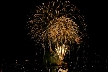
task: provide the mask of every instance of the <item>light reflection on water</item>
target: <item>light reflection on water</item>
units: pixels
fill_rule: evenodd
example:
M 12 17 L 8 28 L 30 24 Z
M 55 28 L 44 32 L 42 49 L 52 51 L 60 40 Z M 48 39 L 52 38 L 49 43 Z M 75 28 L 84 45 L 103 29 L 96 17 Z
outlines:
M 48 70 L 48 72 L 68 72 L 68 68 L 67 68 L 60 66 L 51 66 Z
M 61 66 L 53 66 L 47 67 L 47 72 L 82 72 L 77 70 L 72 70 L 71 66 L 70 68 L 69 68 L 63 65 Z

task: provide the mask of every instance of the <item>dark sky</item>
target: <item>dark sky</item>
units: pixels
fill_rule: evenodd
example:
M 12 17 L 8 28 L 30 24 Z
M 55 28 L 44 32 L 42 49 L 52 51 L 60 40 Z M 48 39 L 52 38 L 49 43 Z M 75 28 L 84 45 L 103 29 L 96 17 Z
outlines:
M 27 33 L 25 29 L 25 27 L 27 19 L 27 14 L 29 14 L 30 9 L 32 9 L 37 5 L 42 3 L 40 2 L 45 2 L 49 0 L 28 0 L 30 1 L 21 2 L 23 1 L 4 2 L 3 6 L 2 7 L 3 11 L 2 9 L 3 14 L 2 12 L 1 32 L 2 30 L 1 39 L 1 45 L 0 49 L 1 57 L 4 58 L 12 58 L 10 59 L 20 58 L 24 59 L 35 58 L 35 47 L 33 41 L 31 41 L 29 37 L 26 35 Z M 104 25 L 105 25 L 104 21 L 106 21 L 104 17 L 106 16 L 106 8 L 108 8 L 104 6 L 107 6 L 102 2 L 94 2 L 91 0 L 71 0 L 73 3 L 75 5 L 80 9 L 82 14 L 85 16 L 85 20 L 88 25 L 90 40 L 91 46 L 90 44 L 91 49 L 90 50 L 94 52 L 99 50 L 102 49 L 106 50 L 102 44 L 103 40 L 104 37 L 104 39 L 106 38 L 105 34 L 107 33 L 102 33 L 106 30 Z M 99 45 L 103 47 L 100 48 L 98 47 Z M 101 5 L 101 3 L 103 4 L 105 5 Z M 100 36 L 98 35 L 102 35 L 102 37 Z M 101 27 L 99 27 L 100 25 Z M 102 29 L 100 28 L 102 27 Z M 103 32 L 100 32 L 101 31 Z

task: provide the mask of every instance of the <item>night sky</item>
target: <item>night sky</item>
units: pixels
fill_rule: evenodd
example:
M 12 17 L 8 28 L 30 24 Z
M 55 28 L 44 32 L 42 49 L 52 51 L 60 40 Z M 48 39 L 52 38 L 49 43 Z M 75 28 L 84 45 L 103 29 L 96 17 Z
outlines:
M 27 13 L 28 15 L 31 9 L 34 9 L 35 6 L 42 3 L 43 2 L 47 2 L 48 0 L 30 0 L 28 1 L 16 1 L 9 2 L 11 1 L 5 2 L 2 6 L 2 12 L 1 30 L 1 44 L 0 51 L 1 59 L 32 59 L 32 60 L 36 58 L 35 49 L 36 51 L 34 43 L 27 34 L 26 26 L 27 18 Z M 102 2 L 95 2 L 92 0 L 74 0 L 72 1 L 71 1 L 77 8 L 81 10 L 81 14 L 84 15 L 86 24 L 88 25 L 88 34 L 90 38 L 89 40 L 89 44 L 90 46 L 86 53 L 88 53 L 88 58 L 89 56 L 90 62 L 97 60 L 96 61 L 100 60 L 101 61 L 100 66 L 102 63 L 102 65 L 107 63 L 108 66 L 108 63 L 106 61 L 108 60 L 107 43 L 106 37 L 107 39 L 106 33 L 107 35 L 106 29 L 107 31 L 106 24 L 107 18 L 105 19 L 107 11 L 106 13 L 107 6 Z M 103 4 L 105 5 L 102 5 Z

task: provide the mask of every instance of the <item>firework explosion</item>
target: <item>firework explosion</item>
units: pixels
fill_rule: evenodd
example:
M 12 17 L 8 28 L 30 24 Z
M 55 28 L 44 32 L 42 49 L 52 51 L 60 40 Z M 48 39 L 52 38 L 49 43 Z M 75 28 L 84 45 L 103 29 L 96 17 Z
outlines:
M 28 25 L 27 26 L 30 31 L 29 33 L 28 33 L 31 37 L 36 43 L 37 44 L 41 43 L 44 48 L 46 47 L 44 45 L 45 41 L 48 41 L 49 48 L 52 48 L 52 44 L 56 45 L 53 47 L 57 49 L 55 50 L 60 50 L 56 48 L 59 48 L 61 45 L 61 48 L 63 44 L 67 46 L 70 45 L 74 43 L 76 43 L 80 45 L 80 44 L 83 40 L 86 35 L 87 37 L 86 30 L 86 26 L 87 26 L 84 22 L 84 20 L 83 16 L 80 15 L 80 11 L 72 4 L 68 1 L 62 2 L 63 1 L 54 1 L 46 3 L 42 3 L 42 5 L 36 6 L 35 10 L 34 11 L 31 15 L 28 22 L 27 23 Z M 65 47 L 67 48 L 69 47 Z

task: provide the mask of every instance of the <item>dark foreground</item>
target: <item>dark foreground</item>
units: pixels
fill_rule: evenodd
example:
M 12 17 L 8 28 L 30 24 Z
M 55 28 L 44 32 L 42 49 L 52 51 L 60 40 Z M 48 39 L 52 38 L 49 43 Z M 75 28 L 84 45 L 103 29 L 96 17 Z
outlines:
M 0 61 L 2 62 L 0 66 L 2 66 L 0 68 L 0 72 L 58 72 L 59 69 L 62 68 L 60 69 L 69 70 L 67 71 L 62 71 L 65 72 L 93 72 L 91 71 L 98 72 L 107 72 L 108 70 L 107 66 L 97 66 L 97 67 L 94 65 L 90 66 L 90 64 L 86 65 L 81 67 L 82 66 L 76 67 L 75 67 L 70 64 L 68 64 L 68 68 L 59 66 L 51 65 L 53 66 L 46 66 L 41 64 L 35 60 L 34 61 L 26 60 L 21 60 L 23 61 L 19 60 L 21 61 L 17 60 L 4 60 Z

